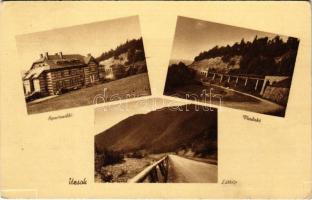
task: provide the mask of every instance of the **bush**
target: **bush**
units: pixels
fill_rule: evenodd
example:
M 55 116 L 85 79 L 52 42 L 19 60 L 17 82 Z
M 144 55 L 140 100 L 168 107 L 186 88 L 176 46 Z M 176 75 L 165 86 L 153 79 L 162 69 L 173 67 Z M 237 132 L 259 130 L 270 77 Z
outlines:
M 25 100 L 27 101 L 25 102 L 28 102 L 38 99 L 42 97 L 44 97 L 44 95 L 40 92 L 36 92 L 31 95 L 27 96 L 26 96 Z
M 103 149 L 100 150 L 95 144 L 95 162 L 97 163 L 96 167 L 97 169 L 100 167 L 113 164 L 119 163 L 124 161 L 124 154 L 120 152 L 111 150 Z
M 101 175 L 101 179 L 106 182 L 111 182 L 113 178 L 113 174 L 107 170 L 103 168 L 101 168 L 100 173 Z
M 147 67 L 145 63 L 144 65 L 137 66 L 137 74 L 144 73 L 148 72 L 147 71 Z
M 139 150 L 128 154 L 127 156 L 130 158 L 136 158 L 140 159 L 145 157 L 147 155 L 146 151 L 142 150 Z
M 132 66 L 134 65 L 130 66 L 128 71 L 127 72 L 127 76 L 129 76 L 137 74 L 138 69 L 134 66 Z
M 165 88 L 165 92 L 167 92 L 173 89 L 178 87 L 183 86 L 190 84 L 192 84 L 195 82 L 195 78 L 196 72 L 192 69 L 186 66 L 184 63 L 180 62 L 178 65 L 176 64 L 169 66 L 167 75 Z
M 115 75 L 116 79 L 120 79 L 125 77 L 127 76 L 127 72 L 124 66 L 119 64 L 117 65 L 116 65 L 112 67 L 113 69 L 114 77 Z
M 201 141 L 203 142 L 198 142 L 194 144 L 193 145 L 192 149 L 197 156 L 200 155 L 202 156 L 211 155 L 215 154 L 217 151 L 217 145 L 215 141 Z
M 194 141 L 191 148 L 193 152 L 194 152 L 196 156 L 208 156 L 216 154 L 217 150 L 217 132 L 216 127 L 215 127 L 210 130 L 206 129 L 202 131 L 200 135 L 196 138 L 194 138 Z
M 144 157 L 145 156 L 145 152 L 141 151 L 136 151 L 135 153 L 134 151 L 133 157 L 135 158 L 139 158 L 139 159 Z
M 118 175 L 118 177 L 120 177 L 126 175 L 128 173 L 127 170 L 123 169 L 122 168 Z
M 96 171 L 100 172 L 101 168 L 104 164 L 104 156 L 103 154 L 99 154 L 95 153 L 95 171 Z
M 122 153 L 114 151 L 106 151 L 104 154 L 104 165 L 109 165 L 119 163 L 123 161 L 124 161 L 124 155 Z

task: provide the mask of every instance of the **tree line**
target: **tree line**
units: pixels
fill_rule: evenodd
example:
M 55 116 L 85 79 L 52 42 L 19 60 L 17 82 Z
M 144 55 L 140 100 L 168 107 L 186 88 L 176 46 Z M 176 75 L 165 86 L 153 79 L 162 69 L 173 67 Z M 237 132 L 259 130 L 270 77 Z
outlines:
M 127 54 L 128 63 L 125 64 L 130 64 L 135 62 L 145 60 L 145 54 L 144 50 L 142 37 L 138 39 L 127 40 L 125 43 L 119 45 L 115 48 L 101 54 L 97 59 L 99 62 L 110 58 L 113 57 L 116 59 L 122 54 L 124 53 L 128 53 Z
M 187 85 L 193 84 L 197 84 L 199 83 L 195 80 L 196 72 L 194 69 L 190 68 L 182 62 L 177 63 L 179 64 L 173 64 L 169 66 L 166 79 L 165 88 L 165 93 L 171 92 L 172 91 L 176 88 Z
M 200 61 L 200 60 L 212 58 L 221 56 L 224 62 L 230 63 L 232 57 L 236 55 L 241 56 L 240 64 L 240 68 L 231 70 L 229 73 L 236 74 L 243 74 L 266 75 L 282 75 L 291 76 L 293 72 L 299 44 L 299 39 L 292 37 L 288 37 L 287 41 L 284 42 L 279 35 L 271 39 L 267 37 L 258 38 L 256 35 L 252 42 L 249 41 L 245 42 L 244 38 L 240 42 L 237 42 L 231 46 L 229 45 L 220 47 L 216 46 L 211 49 L 207 51 L 202 52 L 194 58 L 194 61 Z

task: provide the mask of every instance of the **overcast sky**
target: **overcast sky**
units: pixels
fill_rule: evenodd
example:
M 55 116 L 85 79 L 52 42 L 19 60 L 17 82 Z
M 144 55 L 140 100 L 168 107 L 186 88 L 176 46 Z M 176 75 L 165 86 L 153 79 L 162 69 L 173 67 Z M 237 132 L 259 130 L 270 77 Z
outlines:
M 40 53 L 49 52 L 49 54 L 54 54 L 61 51 L 65 54 L 78 54 L 85 55 L 89 53 L 96 57 L 108 50 L 116 48 L 119 44 L 123 43 L 127 40 L 140 38 L 141 34 L 139 20 L 138 16 L 132 16 L 130 17 L 122 18 L 82 25 L 63 28 L 29 34 L 16 36 L 17 48 L 20 60 L 22 64 L 21 69 L 25 71 L 29 69 L 33 61 L 39 58 Z
M 183 17 L 178 17 L 172 52 L 171 59 L 176 59 L 193 60 L 200 52 L 209 50 L 210 49 L 217 45 L 220 47 L 228 44 L 231 45 L 236 42 L 240 42 L 243 37 L 245 41 L 252 41 L 256 35 L 260 37 L 268 36 L 266 37 L 272 38 L 276 36 L 276 34 L 267 33 L 253 30 L 236 27 L 222 24 L 214 23 L 206 21 L 191 18 Z M 288 38 L 280 36 L 285 42 Z

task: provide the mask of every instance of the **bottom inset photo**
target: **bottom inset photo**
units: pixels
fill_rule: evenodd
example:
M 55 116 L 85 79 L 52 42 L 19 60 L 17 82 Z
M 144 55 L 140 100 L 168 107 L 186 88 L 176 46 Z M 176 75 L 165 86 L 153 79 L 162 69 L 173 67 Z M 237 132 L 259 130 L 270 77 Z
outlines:
M 217 109 L 199 105 L 177 102 L 165 99 L 154 98 L 154 99 L 142 100 L 97 108 L 95 110 L 95 128 L 96 134 L 94 138 L 94 150 L 95 182 L 117 182 L 140 183 L 218 183 L 218 124 Z

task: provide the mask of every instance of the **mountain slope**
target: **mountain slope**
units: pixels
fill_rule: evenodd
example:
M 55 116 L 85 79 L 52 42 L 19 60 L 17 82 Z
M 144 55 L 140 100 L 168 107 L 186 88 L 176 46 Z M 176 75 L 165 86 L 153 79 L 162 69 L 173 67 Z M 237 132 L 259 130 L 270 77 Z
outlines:
M 195 143 L 203 145 L 203 142 L 210 141 L 216 145 L 217 136 L 217 113 L 215 109 L 212 111 L 203 111 L 203 107 L 197 106 L 199 111 L 196 111 L 194 105 L 186 105 L 181 108 L 185 111 L 174 111 L 173 108 L 166 108 L 150 112 L 146 114 L 134 115 L 120 122 L 109 129 L 95 136 L 95 143 L 97 150 L 102 151 L 108 150 L 122 152 L 124 153 L 138 150 L 145 150 L 154 153 L 159 153 L 172 151 L 176 151 L 182 148 L 194 148 Z M 205 141 L 201 140 L 205 137 Z

